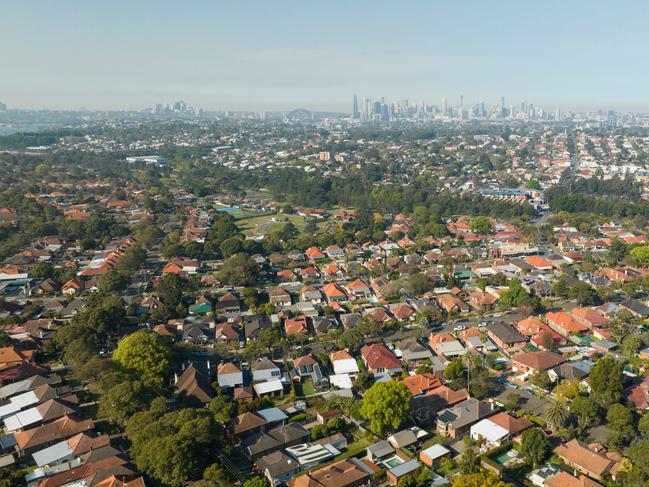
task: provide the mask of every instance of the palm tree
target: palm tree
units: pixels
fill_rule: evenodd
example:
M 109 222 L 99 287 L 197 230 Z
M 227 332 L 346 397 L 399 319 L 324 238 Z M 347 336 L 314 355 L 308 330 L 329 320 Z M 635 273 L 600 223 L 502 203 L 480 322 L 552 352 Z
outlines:
M 563 426 L 568 417 L 568 410 L 562 402 L 558 401 L 553 401 L 546 406 L 544 411 L 546 419 L 548 423 L 552 429 L 557 429 Z

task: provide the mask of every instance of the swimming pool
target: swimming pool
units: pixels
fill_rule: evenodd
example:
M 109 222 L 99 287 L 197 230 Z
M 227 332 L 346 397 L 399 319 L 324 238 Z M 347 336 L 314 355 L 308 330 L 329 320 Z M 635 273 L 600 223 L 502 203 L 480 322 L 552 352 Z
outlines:
M 400 458 L 396 456 L 393 457 L 384 461 L 383 464 L 387 466 L 389 468 L 393 468 L 405 462 Z
M 517 458 L 518 454 L 515 450 L 510 450 L 508 451 L 500 454 L 493 458 L 494 461 L 499 464 L 504 465 L 510 461 L 516 458 Z

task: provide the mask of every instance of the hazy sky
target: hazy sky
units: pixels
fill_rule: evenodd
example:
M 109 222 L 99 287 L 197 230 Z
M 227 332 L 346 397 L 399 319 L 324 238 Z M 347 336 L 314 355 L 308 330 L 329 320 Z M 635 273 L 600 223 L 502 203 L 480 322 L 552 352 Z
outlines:
M 351 111 L 352 94 L 392 100 L 425 100 L 439 105 L 442 96 L 456 104 L 463 93 L 466 105 L 483 99 L 490 106 L 505 95 L 507 103 L 519 105 L 522 98 L 547 109 L 624 109 L 649 110 L 649 28 L 649 1 L 604 1 L 591 0 L 441 1 L 284 1 L 278 0 L 172 1 L 167 0 L 4 1 L 0 5 L 0 100 L 12 107 L 37 108 L 141 108 L 182 99 L 191 106 L 213 109 L 276 110 L 296 108 Z

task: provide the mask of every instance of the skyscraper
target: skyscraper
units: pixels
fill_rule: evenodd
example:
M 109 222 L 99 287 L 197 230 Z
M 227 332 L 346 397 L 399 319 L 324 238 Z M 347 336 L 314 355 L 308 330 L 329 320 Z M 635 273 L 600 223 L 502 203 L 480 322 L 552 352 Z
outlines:
M 442 98 L 441 103 L 441 110 L 443 114 L 446 114 L 447 112 L 447 103 L 446 98 Z
M 356 94 L 354 94 L 353 99 L 353 106 L 352 117 L 355 119 L 359 119 L 360 117 L 359 107 L 358 102 L 358 98 Z

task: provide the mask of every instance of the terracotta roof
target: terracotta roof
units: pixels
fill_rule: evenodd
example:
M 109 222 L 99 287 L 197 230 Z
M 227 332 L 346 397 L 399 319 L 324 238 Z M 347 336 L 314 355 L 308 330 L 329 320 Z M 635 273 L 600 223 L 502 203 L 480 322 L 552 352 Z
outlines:
M 388 369 L 394 369 L 402 367 L 399 359 L 382 344 L 372 344 L 370 345 L 366 345 L 361 348 L 361 353 L 367 365 L 370 369 L 377 369 L 381 368 Z
M 261 417 L 253 413 L 246 412 L 230 420 L 229 425 L 228 425 L 231 432 L 236 435 L 261 427 L 267 424 L 267 421 Z
M 549 312 L 545 315 L 547 320 L 550 325 L 555 324 L 570 333 L 576 333 L 588 330 L 588 327 L 580 323 L 567 313 L 563 311 L 559 311 L 557 312 Z
M 348 351 L 344 350 L 341 350 L 337 351 L 331 352 L 329 358 L 331 362 L 332 362 L 340 360 L 350 360 L 348 359 L 354 360 L 354 358 Z
M 610 471 L 616 462 L 609 458 L 602 452 L 595 451 L 591 449 L 577 440 L 574 439 L 555 448 L 553 452 L 570 464 L 578 465 L 589 473 L 599 476 L 603 475 Z
M 297 477 L 289 481 L 289 487 L 339 487 L 356 486 L 370 479 L 370 475 L 363 469 L 349 460 L 341 460 L 325 467 Z
M 442 385 L 441 380 L 431 374 L 423 374 L 419 375 L 409 376 L 400 381 L 403 384 L 408 388 L 413 396 L 421 395 Z
M 544 481 L 544 485 L 547 487 L 603 487 L 601 484 L 583 475 L 578 478 L 566 472 L 561 472 L 561 473 Z
M 517 434 L 533 425 L 527 418 L 518 418 L 511 415 L 505 412 L 501 412 L 491 417 L 488 420 L 504 428 L 511 434 Z
M 59 440 L 63 440 L 68 437 L 73 435 L 93 428 L 95 423 L 90 419 L 80 420 L 70 416 L 64 416 L 64 417 L 39 427 L 16 433 L 14 435 L 17 444 L 20 449 L 24 449 L 36 447 L 48 443 Z
M 566 361 L 564 357 L 554 353 L 545 351 L 538 351 L 536 352 L 528 352 L 517 354 L 512 357 L 512 362 L 517 362 L 527 367 L 538 371 L 542 371 L 556 366 Z
M 218 365 L 217 370 L 217 374 L 220 375 L 234 373 L 239 373 L 241 372 L 240 368 L 233 363 L 229 362 L 223 362 Z

